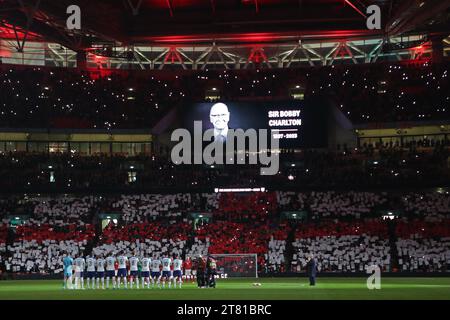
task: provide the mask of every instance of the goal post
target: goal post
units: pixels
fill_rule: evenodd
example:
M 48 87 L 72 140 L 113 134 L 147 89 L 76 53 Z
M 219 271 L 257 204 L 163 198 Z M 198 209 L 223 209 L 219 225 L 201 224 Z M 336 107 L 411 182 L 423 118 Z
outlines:
M 219 275 L 225 277 L 253 277 L 258 278 L 258 263 L 257 254 L 251 253 L 246 253 L 244 254 L 209 254 L 217 261 L 217 270 Z

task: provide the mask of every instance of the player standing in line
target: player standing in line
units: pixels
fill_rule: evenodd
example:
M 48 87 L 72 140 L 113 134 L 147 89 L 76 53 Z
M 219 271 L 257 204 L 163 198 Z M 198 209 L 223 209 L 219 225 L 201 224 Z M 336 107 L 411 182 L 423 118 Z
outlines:
M 174 287 L 175 289 L 176 287 L 176 282 L 178 278 L 179 287 L 181 290 L 182 285 L 182 268 L 183 262 L 179 257 L 177 254 L 173 254 L 173 275 L 172 279 Z
M 187 281 L 192 279 L 192 283 L 194 283 L 194 281 L 192 273 L 192 262 L 189 256 L 187 256 L 185 261 L 184 264 L 184 270 L 186 282 Z
M 74 263 L 73 259 L 68 252 L 67 254 L 64 254 L 63 262 L 64 274 L 64 281 L 63 288 L 66 289 L 73 289 L 72 279 L 72 275 L 73 263 Z
M 194 260 L 191 260 L 192 264 L 192 283 L 194 283 L 197 281 L 198 273 L 197 275 L 196 263 L 198 261 Z
M 144 288 L 145 283 L 147 284 L 147 288 L 150 288 L 150 267 L 151 259 L 146 257 L 142 257 L 144 258 L 141 258 L 141 265 L 142 269 L 141 270 L 142 288 Z
M 122 277 L 124 284 L 124 288 L 127 289 L 127 265 L 128 259 L 125 255 L 123 251 L 117 258 L 118 264 L 117 283 L 117 288 L 120 289 L 121 279 Z
M 155 280 L 156 278 L 158 288 L 161 288 L 160 282 L 161 276 L 160 268 L 161 264 L 161 262 L 156 254 L 154 254 L 151 263 L 152 268 L 151 273 L 152 288 L 156 287 L 155 286 Z
M 97 289 L 101 288 L 100 287 L 100 280 L 101 278 L 102 288 L 103 289 L 105 289 L 105 281 L 104 277 L 105 273 L 105 261 L 103 258 L 102 254 L 99 254 L 97 259 L 96 261 L 97 273 L 96 271 L 97 283 Z
M 136 279 L 136 288 L 139 289 L 138 267 L 139 260 L 136 256 L 136 252 L 133 252 L 133 256 L 129 259 L 130 265 L 130 289 L 134 288 L 133 287 L 134 282 Z
M 81 251 L 79 255 L 75 260 L 75 264 L 76 268 L 75 273 L 75 288 L 78 290 L 81 283 L 81 289 L 85 290 L 84 289 L 84 277 L 85 263 L 85 259 L 83 258 L 83 254 Z
M 172 260 L 165 254 L 162 260 L 162 272 L 163 288 L 165 288 L 166 281 L 167 279 L 169 290 L 171 287 L 171 276 L 172 278 L 171 270 Z
M 96 260 L 94 257 L 90 256 L 88 256 L 86 260 L 87 268 L 87 288 L 90 289 L 91 289 L 91 282 L 92 284 L 92 289 L 95 289 L 95 284 L 96 268 L 95 270 L 96 264 Z
M 114 289 L 116 288 L 116 282 L 115 267 L 116 259 L 113 253 L 108 257 L 106 259 L 106 280 L 107 280 L 106 284 L 106 288 L 109 289 L 110 278 L 111 279 L 112 279 L 113 290 Z

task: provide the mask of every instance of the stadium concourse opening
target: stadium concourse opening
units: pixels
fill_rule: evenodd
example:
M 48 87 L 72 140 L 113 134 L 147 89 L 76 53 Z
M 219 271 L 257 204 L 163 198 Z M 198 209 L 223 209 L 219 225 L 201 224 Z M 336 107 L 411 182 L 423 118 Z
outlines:
M 230 0 L 74 1 L 0 0 L 0 300 L 183 300 L 182 313 L 194 312 L 190 300 L 450 300 L 450 33 L 448 28 L 450 1 Z M 193 133 L 198 127 L 198 135 L 212 138 L 177 149 L 173 132 Z M 226 148 L 225 158 L 204 161 L 201 152 L 208 143 Z M 233 132 L 266 133 L 271 145 L 253 144 L 250 134 L 235 142 Z M 274 174 L 262 174 L 269 164 L 257 162 L 264 154 L 276 163 Z M 174 148 L 180 158 L 193 158 L 193 162 L 173 161 Z M 267 306 L 259 310 L 278 312 Z

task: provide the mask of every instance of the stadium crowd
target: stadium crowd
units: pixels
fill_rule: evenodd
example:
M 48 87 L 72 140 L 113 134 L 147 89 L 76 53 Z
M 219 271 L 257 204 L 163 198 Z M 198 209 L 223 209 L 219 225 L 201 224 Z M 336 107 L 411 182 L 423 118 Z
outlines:
M 162 115 L 175 106 L 193 101 L 204 101 L 206 90 L 216 89 L 225 101 L 246 98 L 259 98 L 272 99 L 289 98 L 289 88 L 303 87 L 307 97 L 322 95 L 330 96 L 348 117 L 356 123 L 444 119 L 450 119 L 449 97 L 448 63 L 436 64 L 426 63 L 420 64 L 387 63 L 381 64 L 276 70 L 205 70 L 190 74 L 178 74 L 165 75 L 146 72 L 112 72 L 100 77 L 75 69 L 42 68 L 38 67 L 30 68 L 6 66 L 0 66 L 0 127 L 77 128 L 147 128 L 154 125 Z
M 14 195 L 2 200 L 0 236 L 0 267 L 7 272 L 22 273 L 32 272 L 47 273 L 60 273 L 62 253 L 68 250 L 75 256 L 81 251 L 104 256 L 118 252 L 129 254 L 136 252 L 143 255 L 176 253 L 183 257 L 209 254 L 258 253 L 258 268 L 261 273 L 278 273 L 286 271 L 303 272 L 308 255 L 313 251 L 318 261 L 320 272 L 363 272 L 366 265 L 377 264 L 385 271 L 413 272 L 448 271 L 450 263 L 449 241 L 450 237 L 449 194 L 445 189 L 418 193 L 398 192 L 329 191 L 325 192 L 267 192 L 248 194 L 220 193 L 208 194 L 160 194 L 83 196 L 70 195 L 52 196 Z M 98 214 L 108 214 L 113 207 L 119 217 L 116 222 L 109 218 L 102 229 Z M 306 217 L 288 218 L 282 214 L 285 210 L 291 212 L 306 212 Z M 198 222 L 190 215 L 194 212 L 205 212 L 206 216 Z M 388 204 L 396 204 L 394 215 L 387 215 Z M 248 266 L 234 265 L 234 272 L 244 272 Z M 25 216 L 14 216 L 24 212 L 24 208 L 31 211 Z M 17 217 L 21 220 L 18 225 L 14 224 Z M 9 208 L 15 208 L 16 212 L 10 212 Z M 335 206 L 336 201 L 342 205 Z
M 174 166 L 166 156 L 137 156 L 129 157 L 114 155 L 83 156 L 71 153 L 59 154 L 37 153 L 0 152 L 0 174 L 5 178 L 0 181 L 0 188 L 32 192 L 32 190 L 63 190 L 68 192 L 75 190 L 105 190 L 119 192 L 132 189 L 136 194 L 139 189 L 170 190 L 176 189 L 184 190 L 186 186 L 196 190 L 207 189 L 223 186 L 266 186 L 275 189 L 284 188 L 295 189 L 298 185 L 314 188 L 366 187 L 420 187 L 446 185 L 450 179 L 450 172 L 447 162 L 449 151 L 448 147 L 439 146 L 434 148 L 422 149 L 383 148 L 375 149 L 369 147 L 350 150 L 332 151 L 304 151 L 300 153 L 285 153 L 280 156 L 280 164 L 279 174 L 272 176 L 261 176 L 259 165 L 240 165 L 220 167 L 216 166 L 199 168 L 186 165 Z M 134 179 L 130 179 L 130 173 L 134 173 Z M 149 211 L 153 207 L 149 204 Z
M 117 210 L 122 212 L 122 220 L 129 222 L 140 222 L 163 215 L 170 217 L 177 217 L 181 216 L 181 211 L 186 211 L 194 208 L 194 203 L 193 195 L 178 193 L 180 194 L 168 195 L 152 195 L 148 194 L 134 195 L 122 195 L 121 198 L 112 204 L 112 209 Z
M 24 240 L 15 242 L 8 246 L 8 256 L 5 258 L 4 265 L 6 272 L 23 273 L 30 273 L 30 272 L 43 274 L 52 273 L 60 273 L 63 271 L 62 264 L 62 260 L 64 252 L 68 252 L 72 255 L 77 255 L 87 247 L 87 241 L 67 240 L 51 240 L 47 239 L 41 242 L 36 240 Z
M 377 265 L 384 271 L 391 271 L 390 267 L 391 259 L 387 224 L 379 220 L 367 219 L 358 222 L 337 222 L 332 220 L 322 221 L 314 225 L 308 224 L 303 225 L 297 229 L 293 246 L 295 250 L 292 262 L 292 268 L 297 271 L 306 263 L 309 253 L 313 251 L 318 261 L 318 268 L 320 271 L 359 272 L 365 272 L 365 267 L 372 265 Z

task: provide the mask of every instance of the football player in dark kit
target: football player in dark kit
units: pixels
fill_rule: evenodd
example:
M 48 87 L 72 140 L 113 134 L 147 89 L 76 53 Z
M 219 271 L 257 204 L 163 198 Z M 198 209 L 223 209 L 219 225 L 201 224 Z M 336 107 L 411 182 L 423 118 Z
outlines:
M 197 272 L 197 279 L 198 287 L 201 288 L 205 288 L 206 286 L 205 271 L 206 273 L 206 259 L 200 255 L 199 256 L 195 262 L 195 268 Z
M 217 270 L 217 263 L 215 259 L 213 257 L 209 256 L 207 262 L 207 267 L 206 278 L 208 282 L 208 286 L 211 287 L 215 288 L 216 286 L 216 282 L 215 277 L 217 273 L 216 268 Z

